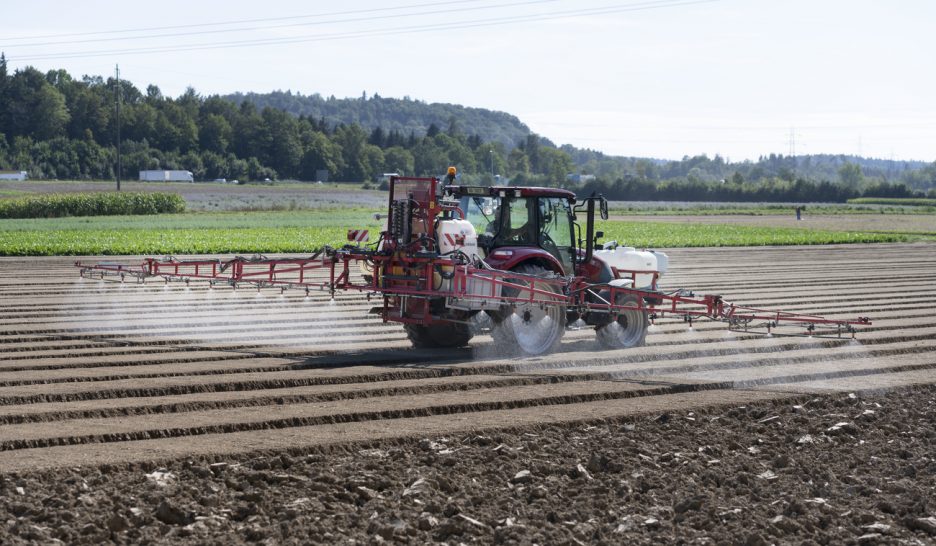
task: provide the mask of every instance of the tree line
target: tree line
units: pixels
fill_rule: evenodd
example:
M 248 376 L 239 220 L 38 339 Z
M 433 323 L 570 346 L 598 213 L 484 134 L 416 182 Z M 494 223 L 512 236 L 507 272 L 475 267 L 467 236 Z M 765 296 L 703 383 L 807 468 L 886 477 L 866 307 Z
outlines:
M 793 156 L 770 154 L 759 157 L 756 161 L 731 162 L 720 156 L 710 158 L 706 155 L 688 156 L 676 161 L 669 161 L 632 157 L 610 156 L 597 151 L 565 145 L 558 149 L 569 155 L 576 173 L 593 175 L 602 180 L 613 181 L 630 177 L 659 182 L 673 181 L 670 187 L 712 185 L 713 191 L 722 180 L 741 180 L 754 186 L 766 184 L 772 189 L 748 188 L 763 193 L 774 193 L 777 187 L 803 179 L 814 183 L 828 181 L 847 186 L 859 193 L 889 185 L 904 185 L 912 190 L 925 191 L 936 186 L 936 163 L 929 164 L 919 161 L 900 161 L 834 154 L 820 154 Z M 381 97 L 378 93 L 364 94 L 359 98 L 323 98 L 320 94 L 305 95 L 287 90 L 267 93 L 238 93 L 224 97 L 238 102 L 247 101 L 259 107 L 272 107 L 300 116 L 309 116 L 335 124 L 356 122 L 367 130 L 392 130 L 422 137 L 429 126 L 454 127 L 469 127 L 485 141 L 502 143 L 508 150 L 525 141 L 532 132 L 519 119 L 506 113 L 449 104 L 427 103 L 418 100 Z M 557 148 L 550 140 L 540 138 L 540 143 L 549 148 Z
M 364 95 L 359 99 L 325 99 L 280 92 L 268 95 L 201 96 L 190 88 L 177 98 L 164 96 L 155 84 L 141 90 L 124 80 L 119 82 L 122 179 L 135 178 L 138 170 L 175 169 L 192 171 L 198 181 L 220 178 L 244 180 L 285 179 L 312 181 L 324 178 L 348 182 L 372 181 L 382 173 L 424 176 L 443 174 L 449 165 L 457 165 L 465 183 L 488 184 L 510 180 L 510 184 L 563 186 L 580 191 L 599 189 L 615 199 L 779 201 L 840 201 L 859 196 L 895 197 L 936 193 L 936 163 L 890 161 L 839 155 L 786 156 L 771 154 L 754 161 L 731 162 L 722 157 L 692 156 L 673 161 L 614 156 L 566 145 L 561 147 L 535 134 L 514 117 L 504 113 Z M 29 66 L 9 75 L 5 59 L 0 53 L 0 169 L 27 170 L 32 178 L 63 179 L 111 179 L 115 178 L 118 115 L 116 109 L 117 80 L 87 75 L 78 80 L 62 69 L 42 73 Z M 569 174 L 587 175 L 585 187 L 571 183 Z M 430 121 L 424 128 L 411 120 Z
M 447 127 L 453 122 L 464 128 L 471 128 L 470 132 L 477 135 L 486 142 L 498 142 L 511 149 L 532 131 L 515 116 L 502 112 L 443 103 L 428 103 L 406 97 L 402 99 L 383 97 L 376 93 L 368 94 L 364 91 L 359 98 L 337 98 L 333 96 L 325 98 L 318 94 L 305 95 L 288 90 L 265 93 L 235 93 L 222 97 L 238 104 L 247 101 L 261 109 L 268 107 L 285 111 L 297 117 L 306 117 L 323 120 L 330 125 L 357 124 L 370 131 L 378 127 L 385 131 L 394 131 L 407 135 L 412 133 L 419 137 L 425 136 L 430 126 Z
M 444 128 L 432 123 L 420 134 L 377 127 L 369 131 L 357 123 L 330 123 L 322 118 L 292 115 L 274 107 L 259 108 L 250 101 L 234 102 L 218 96 L 202 97 L 190 88 L 178 98 L 166 97 L 154 84 L 141 91 L 127 81 L 119 81 L 121 107 L 119 116 L 123 178 L 134 177 L 140 169 L 176 169 L 192 171 L 197 180 L 222 178 L 243 180 L 282 179 L 316 181 L 326 173 L 331 180 L 359 182 L 372 180 L 381 173 L 393 172 L 408 175 L 440 175 L 452 164 L 474 181 L 491 183 L 495 174 L 551 185 L 562 184 L 573 167 L 569 156 L 531 133 L 510 149 L 501 142 L 487 142 L 475 134 L 467 134 L 453 117 Z M 28 170 L 32 178 L 83 179 L 110 179 L 115 177 L 117 124 L 116 97 L 118 81 L 91 75 L 76 79 L 62 69 L 43 73 L 30 67 L 8 74 L 5 59 L 0 55 L 0 169 Z
M 828 181 L 811 181 L 801 178 L 791 181 L 772 179 L 753 184 L 745 183 L 737 179 L 715 182 L 693 181 L 678 179 L 656 182 L 631 176 L 626 176 L 613 181 L 597 179 L 585 183 L 582 188 L 585 194 L 597 192 L 612 200 L 647 201 L 750 202 L 784 202 L 797 203 L 818 202 L 841 203 L 860 197 L 911 198 L 919 195 L 903 184 L 874 183 L 859 189 Z

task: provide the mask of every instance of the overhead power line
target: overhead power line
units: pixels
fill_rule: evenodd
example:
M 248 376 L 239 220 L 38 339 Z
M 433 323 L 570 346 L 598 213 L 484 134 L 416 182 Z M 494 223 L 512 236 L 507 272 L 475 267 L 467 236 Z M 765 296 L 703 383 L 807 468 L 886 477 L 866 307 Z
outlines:
M 743 139 L 722 139 L 718 138 L 694 139 L 675 138 L 671 137 L 663 138 L 649 138 L 644 135 L 636 135 L 632 137 L 605 137 L 566 135 L 562 138 L 569 142 L 589 142 L 643 144 L 709 144 L 713 143 L 726 144 L 783 144 L 785 135 L 779 135 L 775 138 L 766 137 L 753 139 L 749 138 Z M 928 136 L 910 137 L 905 136 L 877 138 L 877 140 L 884 142 L 898 141 L 903 142 L 930 142 L 934 139 L 932 134 Z M 807 139 L 811 144 L 825 143 L 842 143 L 842 138 L 811 138 Z M 802 142 L 797 145 L 803 147 Z
M 32 40 L 52 38 L 59 38 L 144 32 L 168 30 L 177 30 L 181 28 L 195 28 L 210 27 L 239 24 L 267 22 L 322 17 L 338 16 L 391 11 L 423 7 L 457 4 L 477 3 L 484 0 L 453 0 L 442 2 L 434 2 L 379 8 L 332 12 L 317 14 L 298 15 L 268 18 L 256 18 L 204 23 L 195 23 L 166 26 L 146 27 L 118 30 L 96 31 L 25 36 L 25 37 L 8 38 L 6 43 L 22 40 Z
M 333 24 L 356 23 L 421 16 L 507 8 L 535 4 L 554 3 L 561 0 L 527 0 L 517 2 L 445 9 L 440 9 L 373 16 L 321 20 L 317 21 L 245 27 L 241 27 L 156 34 L 148 34 L 102 38 L 13 44 L 17 48 L 32 47 L 43 47 L 53 45 L 71 45 L 88 43 L 140 41 L 150 39 L 173 38 L 188 36 L 201 36 L 241 32 L 250 32 L 288 28 L 293 28 Z M 384 8 L 379 10 L 361 10 L 357 12 L 341 12 L 329 15 L 310 15 L 285 18 L 290 20 L 318 17 L 335 16 L 377 11 L 385 11 L 391 8 Z M 209 23 L 200 25 L 187 25 L 173 29 L 196 27 L 226 25 L 231 23 Z M 432 6 L 436 7 L 444 5 L 465 2 L 443 2 Z M 279 21 L 284 18 L 274 18 Z M 398 10 L 405 8 L 392 8 Z M 427 5 L 416 5 L 422 7 Z
M 651 0 L 632 4 L 582 9 L 564 10 L 534 14 L 518 15 L 435 24 L 430 26 L 420 25 L 295 37 L 270 38 L 219 42 L 210 42 L 175 45 L 85 51 L 77 52 L 42 54 L 8 57 L 9 61 L 23 62 L 28 61 L 83 58 L 122 55 L 147 54 L 278 45 L 313 42 L 446 31 L 572 18 L 676 7 L 717 2 L 719 0 Z
M 657 129 L 675 129 L 683 131 L 717 131 L 740 132 L 772 132 L 788 130 L 790 125 L 666 125 L 655 119 L 653 126 L 637 123 L 624 123 L 610 122 L 604 123 L 582 122 L 563 122 L 550 120 L 542 123 L 546 125 L 560 127 L 589 128 L 610 128 L 648 130 Z M 796 124 L 797 135 L 803 130 L 816 130 L 823 131 L 891 128 L 898 129 L 931 129 L 936 125 L 936 121 L 923 122 L 919 121 L 909 121 L 898 123 L 857 123 L 845 125 L 832 125 Z M 538 121 L 533 117 L 531 121 Z

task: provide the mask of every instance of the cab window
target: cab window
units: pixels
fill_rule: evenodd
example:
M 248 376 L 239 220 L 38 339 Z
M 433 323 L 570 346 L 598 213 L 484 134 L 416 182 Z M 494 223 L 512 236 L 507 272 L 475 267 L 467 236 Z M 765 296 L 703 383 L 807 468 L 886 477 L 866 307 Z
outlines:
M 508 206 L 508 211 L 500 211 L 499 220 L 499 228 L 495 235 L 496 246 L 538 246 L 537 225 L 537 198 L 517 197 L 507 197 L 502 201 Z
M 540 238 L 539 245 L 559 260 L 568 275 L 573 271 L 573 256 L 575 251 L 574 240 L 570 220 L 571 214 L 569 201 L 562 198 L 539 198 Z
M 470 222 L 474 227 L 477 234 L 493 234 L 496 226 L 496 214 L 499 207 L 499 197 L 463 196 L 460 200 L 459 206 L 464 214 L 466 220 Z

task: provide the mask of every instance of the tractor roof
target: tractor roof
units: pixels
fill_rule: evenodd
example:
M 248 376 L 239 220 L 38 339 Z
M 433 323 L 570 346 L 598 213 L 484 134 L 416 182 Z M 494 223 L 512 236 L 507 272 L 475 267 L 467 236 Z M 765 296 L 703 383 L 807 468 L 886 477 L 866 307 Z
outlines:
M 528 197 L 556 197 L 574 200 L 576 196 L 573 192 L 564 189 L 541 187 L 513 186 L 451 186 L 446 189 L 458 196 L 466 195 L 489 196 L 496 196 L 501 195 L 516 196 L 516 192 L 520 192 L 519 196 Z

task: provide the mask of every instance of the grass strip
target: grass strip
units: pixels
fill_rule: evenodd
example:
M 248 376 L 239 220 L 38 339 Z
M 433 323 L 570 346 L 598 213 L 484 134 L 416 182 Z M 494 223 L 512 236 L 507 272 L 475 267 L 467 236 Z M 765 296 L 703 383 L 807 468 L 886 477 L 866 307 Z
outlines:
M 867 197 L 857 198 L 848 200 L 848 204 L 869 205 L 886 205 L 909 206 L 936 207 L 936 199 L 922 198 L 889 198 Z

